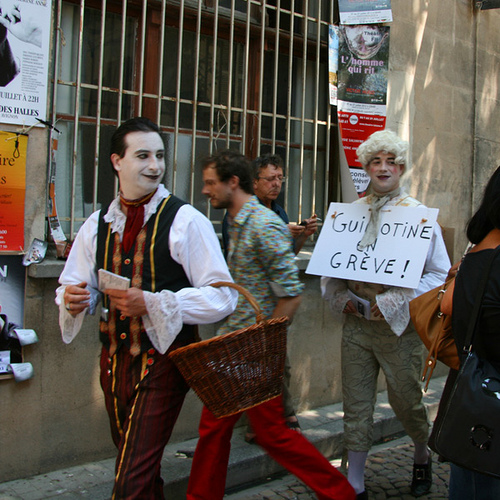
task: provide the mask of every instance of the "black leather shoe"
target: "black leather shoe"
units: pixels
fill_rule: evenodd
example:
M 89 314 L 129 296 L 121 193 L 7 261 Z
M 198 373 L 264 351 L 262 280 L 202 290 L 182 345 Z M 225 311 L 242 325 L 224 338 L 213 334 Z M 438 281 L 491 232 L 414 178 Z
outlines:
M 368 500 L 368 495 L 366 490 L 362 492 L 358 494 L 357 493 L 356 500 Z
M 423 465 L 421 464 L 413 464 L 413 474 L 411 488 L 411 494 L 416 497 L 418 497 L 428 493 L 430 491 L 432 484 L 432 460 L 430 456 L 428 462 L 428 463 Z

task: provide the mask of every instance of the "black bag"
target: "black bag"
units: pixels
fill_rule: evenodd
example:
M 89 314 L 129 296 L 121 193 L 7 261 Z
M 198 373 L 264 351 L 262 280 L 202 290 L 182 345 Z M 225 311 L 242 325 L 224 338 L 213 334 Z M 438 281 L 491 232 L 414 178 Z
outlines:
M 498 246 L 486 268 L 477 295 L 469 324 L 464 347 L 468 354 L 459 371 L 447 400 L 443 399 L 440 405 L 429 443 L 432 449 L 455 464 L 474 471 L 500 478 L 500 371 L 491 363 L 478 357 L 472 350 L 472 340 L 476 327 L 485 287 L 491 264 L 500 250 Z
M 439 421 L 439 429 L 433 429 L 433 436 L 430 443 L 434 450 L 455 464 L 474 471 L 500 478 L 500 374 L 494 366 L 485 360 L 479 359 L 475 352 L 470 352 L 459 372 L 443 414 Z

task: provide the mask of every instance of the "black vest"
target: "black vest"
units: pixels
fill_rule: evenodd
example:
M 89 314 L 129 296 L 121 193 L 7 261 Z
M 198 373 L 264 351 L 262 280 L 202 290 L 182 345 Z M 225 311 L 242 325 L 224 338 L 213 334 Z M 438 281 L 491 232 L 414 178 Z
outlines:
M 104 221 L 104 216 L 107 212 L 108 206 L 100 211 L 97 240 L 96 271 L 101 268 L 131 279 L 131 286 L 136 286 L 146 291 L 157 292 L 165 289 L 175 292 L 183 288 L 192 286 L 187 277 L 182 266 L 172 259 L 169 249 L 169 232 L 178 208 L 187 203 L 172 195 L 159 204 L 156 212 L 141 230 L 129 253 L 124 253 L 117 234 L 111 232 L 111 225 Z M 127 347 L 134 356 L 153 347 L 147 335 L 140 317 L 126 318 L 110 307 L 108 296 L 104 295 L 103 308 L 108 309 L 107 321 L 100 320 L 100 340 L 110 351 L 111 355 L 123 346 Z M 194 340 L 194 326 L 185 324 L 176 339 L 188 343 Z

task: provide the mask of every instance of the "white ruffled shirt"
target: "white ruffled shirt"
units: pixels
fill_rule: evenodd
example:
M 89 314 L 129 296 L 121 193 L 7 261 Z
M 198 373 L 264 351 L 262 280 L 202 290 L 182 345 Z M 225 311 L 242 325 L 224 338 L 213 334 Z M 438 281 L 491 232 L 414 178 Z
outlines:
M 409 302 L 421 294 L 444 283 L 451 264 L 445 246 L 440 227 L 436 223 L 428 251 L 421 279 L 417 288 L 413 289 L 353 281 L 349 281 L 335 278 L 321 277 L 321 289 L 324 299 L 328 302 L 333 314 L 341 314 L 349 300 L 348 289 L 361 296 L 376 302 L 377 306 L 394 333 L 399 336 L 404 332 L 410 322 Z M 388 201 L 385 205 L 392 206 L 418 206 L 422 204 L 402 191 L 399 195 Z M 369 196 L 356 201 L 355 203 L 369 203 Z
M 211 223 L 206 217 L 188 203 L 180 207 L 173 221 L 169 235 L 169 246 L 171 257 L 182 266 L 192 287 L 186 287 L 174 293 L 166 289 L 155 293 L 144 291 L 144 297 L 148 313 L 142 317 L 147 334 L 153 345 L 161 354 L 165 353 L 173 342 L 184 324 L 203 324 L 214 323 L 224 318 L 233 312 L 237 303 L 237 292 L 227 287 L 213 288 L 209 284 L 219 281 L 233 282 L 221 251 L 219 242 Z M 98 281 L 96 269 L 96 253 L 99 210 L 90 216 L 81 228 L 76 237 L 69 256 L 59 280 L 61 286 L 57 288 L 55 301 L 59 308 L 59 322 L 64 343 L 69 343 L 74 339 L 80 330 L 86 313 L 94 314 L 102 295 L 98 290 Z M 66 285 L 75 284 L 86 282 L 91 296 L 88 308 L 74 318 L 64 307 L 64 293 Z M 122 240 L 126 219 L 125 215 L 121 210 L 118 196 L 111 204 L 104 218 L 106 222 L 111 223 L 112 232 L 117 232 Z M 144 224 L 149 220 L 162 200 L 169 196 L 169 191 L 161 184 L 151 200 L 145 205 Z

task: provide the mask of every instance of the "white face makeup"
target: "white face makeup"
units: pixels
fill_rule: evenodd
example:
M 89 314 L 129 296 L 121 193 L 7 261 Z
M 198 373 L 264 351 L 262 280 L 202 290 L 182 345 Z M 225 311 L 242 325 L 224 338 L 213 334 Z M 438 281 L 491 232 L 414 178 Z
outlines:
M 155 132 L 144 132 L 139 131 L 130 133 L 125 136 L 126 147 L 125 154 L 121 159 L 118 154 L 112 154 L 111 159 L 114 167 L 118 174 L 120 181 L 120 189 L 123 195 L 126 199 L 133 200 L 140 198 L 150 193 L 156 189 L 162 180 L 165 171 L 164 148 L 164 144 L 160 135 Z
M 385 153 L 381 151 L 372 159 L 366 168 L 366 170 L 371 180 L 371 188 L 378 194 L 386 194 L 394 190 L 399 187 L 400 179 L 404 169 L 404 165 L 398 164 L 395 163 L 395 155 L 391 153 Z

